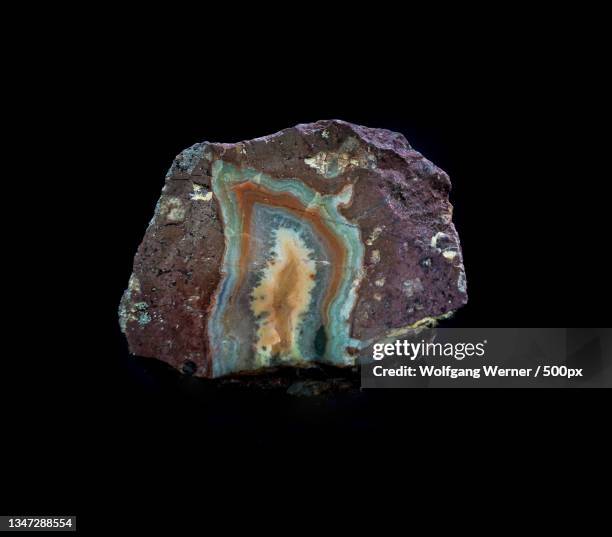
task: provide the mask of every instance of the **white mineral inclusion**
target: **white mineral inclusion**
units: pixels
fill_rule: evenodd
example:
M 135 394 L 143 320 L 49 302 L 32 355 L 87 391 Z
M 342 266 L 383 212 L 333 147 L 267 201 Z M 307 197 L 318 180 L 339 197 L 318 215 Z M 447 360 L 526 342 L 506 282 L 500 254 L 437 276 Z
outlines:
M 424 289 L 424 287 L 420 279 L 421 278 L 416 278 L 412 280 L 407 280 L 403 282 L 404 292 L 409 299 L 416 294 L 421 293 Z
M 204 193 L 204 189 L 201 185 L 193 184 L 193 191 L 190 195 L 190 199 L 196 201 L 210 201 L 213 195 L 212 191 L 207 191 L 209 192 Z
M 433 248 L 437 248 L 437 241 L 441 238 L 448 237 L 448 235 L 442 232 L 438 232 L 432 237 L 431 242 L 431 247 Z
M 364 152 L 355 138 L 349 137 L 340 147 L 337 151 L 333 152 L 321 151 L 312 157 L 304 159 L 305 164 L 314 169 L 320 174 L 328 178 L 333 178 L 343 173 L 349 168 L 373 168 L 376 164 L 376 157 L 372 154 Z
M 462 293 L 466 293 L 467 289 L 465 272 L 462 269 L 459 273 L 457 284 L 458 290 Z
M 438 241 L 443 238 L 449 238 L 447 234 L 442 232 L 437 232 L 431 239 L 431 247 L 437 250 L 447 260 L 452 262 L 459 254 L 453 245 L 450 245 L 443 249 L 438 246 Z
M 369 237 L 366 241 L 366 244 L 369 246 L 373 245 L 373 243 L 377 240 L 381 233 L 382 233 L 383 229 L 383 228 L 378 226 L 373 229 L 373 230 Z
M 141 290 L 140 282 L 138 278 L 133 274 L 130 277 L 128 285 L 128 290 L 130 294 L 133 292 L 139 293 Z
M 166 219 L 171 222 L 179 222 L 185 220 L 185 209 L 182 202 L 180 198 L 172 196 L 170 196 L 163 199 L 161 203 L 160 211 L 162 215 L 165 215 Z
M 333 156 L 326 152 L 319 152 L 313 157 L 304 159 L 304 162 L 310 167 L 316 170 L 320 175 L 328 176 L 333 160 Z M 341 165 L 338 162 L 338 168 L 340 172 L 344 171 L 344 167 L 339 166 Z

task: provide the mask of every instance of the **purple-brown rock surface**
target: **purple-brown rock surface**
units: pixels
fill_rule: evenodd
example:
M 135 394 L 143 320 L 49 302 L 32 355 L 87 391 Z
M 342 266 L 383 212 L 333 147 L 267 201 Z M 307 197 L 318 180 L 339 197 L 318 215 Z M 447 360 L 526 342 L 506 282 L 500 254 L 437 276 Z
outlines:
M 452 222 L 452 207 L 447 198 L 451 187 L 448 175 L 411 148 L 404 136 L 387 130 L 368 128 L 336 120 L 300 125 L 269 136 L 238 143 L 199 143 L 180 153 L 170 169 L 152 219 L 135 257 L 133 271 L 119 307 L 119 320 L 133 354 L 158 358 L 183 371 L 208 378 L 284 365 L 303 367 L 314 362 L 348 367 L 369 354 L 372 343 L 394 339 L 447 316 L 467 302 L 466 283 L 459 240 Z

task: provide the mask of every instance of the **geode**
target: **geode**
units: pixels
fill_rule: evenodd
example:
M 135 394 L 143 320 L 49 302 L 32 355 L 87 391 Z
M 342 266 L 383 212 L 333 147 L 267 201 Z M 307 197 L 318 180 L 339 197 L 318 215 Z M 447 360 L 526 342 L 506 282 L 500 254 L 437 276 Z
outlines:
M 304 366 L 320 363 L 338 366 L 354 366 L 360 357 L 366 357 L 373 343 L 393 339 L 448 315 L 467 302 L 466 281 L 459 241 L 452 220 L 452 207 L 448 199 L 451 184 L 448 175 L 413 149 L 401 133 L 358 126 L 337 119 L 296 126 L 269 136 L 238 143 L 198 143 L 179 154 L 169 170 L 161 196 L 134 261 L 133 273 L 119 307 L 120 324 L 133 354 L 158 358 L 185 372 L 208 378 L 281 366 Z

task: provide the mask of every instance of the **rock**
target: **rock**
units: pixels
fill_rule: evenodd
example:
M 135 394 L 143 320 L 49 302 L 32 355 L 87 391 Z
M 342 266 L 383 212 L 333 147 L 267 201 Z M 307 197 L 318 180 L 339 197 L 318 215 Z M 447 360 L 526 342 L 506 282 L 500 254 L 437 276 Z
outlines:
M 369 349 L 374 342 L 394 339 L 447 316 L 467 302 L 466 281 L 458 237 L 451 220 L 453 210 L 447 198 L 451 187 L 448 175 L 411 148 L 402 134 L 331 120 L 296 126 L 266 137 L 232 144 L 202 142 L 180 153 L 169 170 L 160 200 L 135 258 L 133 273 L 119 306 L 119 320 L 133 354 L 161 359 L 189 375 L 216 377 L 280 366 L 307 366 L 317 362 L 338 366 L 353 366 L 360 356 L 371 356 Z

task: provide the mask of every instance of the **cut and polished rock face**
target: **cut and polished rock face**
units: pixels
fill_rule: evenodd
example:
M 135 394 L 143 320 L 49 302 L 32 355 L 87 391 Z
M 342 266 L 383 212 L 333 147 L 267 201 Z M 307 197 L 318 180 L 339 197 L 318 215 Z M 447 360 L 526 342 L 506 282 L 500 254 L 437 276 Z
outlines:
M 397 338 L 452 312 L 467 302 L 466 283 L 459 241 L 451 220 L 452 208 L 448 200 L 450 178 L 411 147 L 401 134 L 332 120 L 293 127 L 273 135 L 235 144 L 199 143 L 181 153 L 172 164 L 152 220 L 135 257 L 133 272 L 119 308 L 120 323 L 133 354 L 158 358 L 191 374 L 210 378 L 282 365 L 302 366 L 317 362 L 340 366 L 354 365 L 360 356 L 368 356 L 373 343 Z

